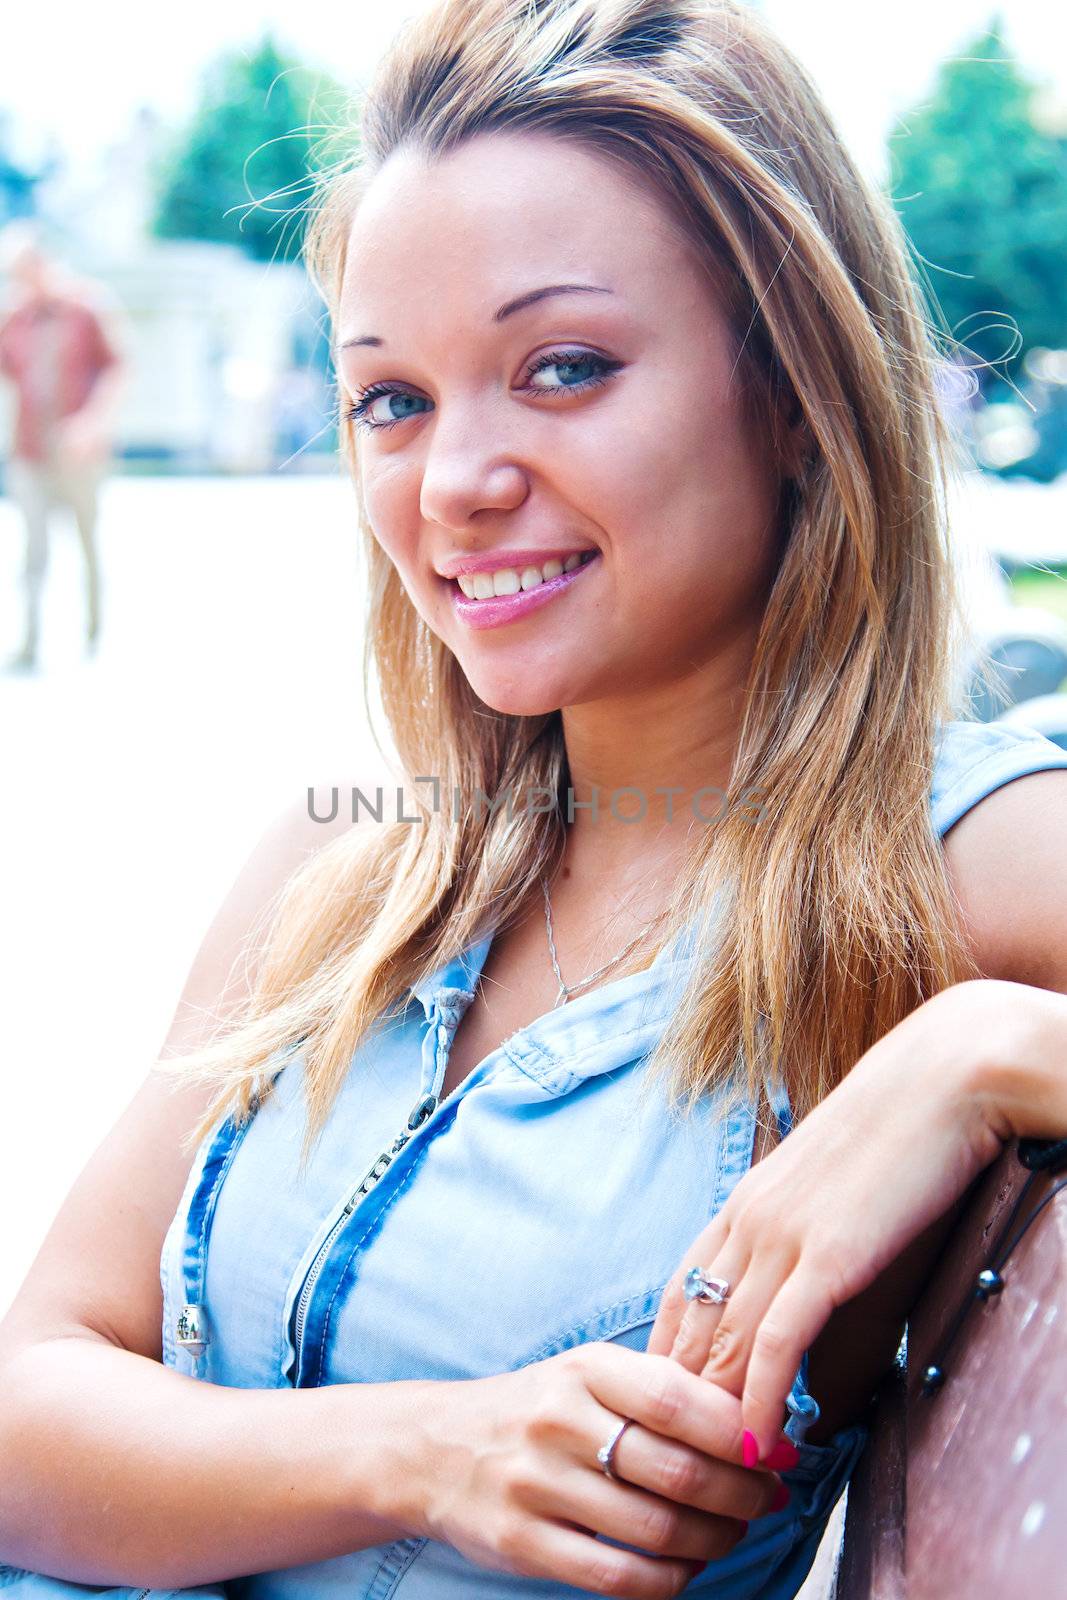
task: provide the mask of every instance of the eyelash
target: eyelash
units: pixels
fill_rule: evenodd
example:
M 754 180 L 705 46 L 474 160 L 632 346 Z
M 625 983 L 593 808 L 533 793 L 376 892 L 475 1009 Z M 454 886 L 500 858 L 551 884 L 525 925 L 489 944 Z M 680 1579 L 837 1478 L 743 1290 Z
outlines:
M 547 352 L 534 362 L 527 373 L 527 381 L 538 372 L 556 364 L 565 365 L 586 362 L 596 363 L 600 369 L 597 374 L 577 384 L 559 384 L 540 386 L 534 391 L 539 394 L 568 394 L 581 393 L 602 385 L 623 365 L 591 351 L 579 351 L 572 349 Z M 344 409 L 345 419 L 370 431 L 377 431 L 393 427 L 409 418 L 394 418 L 386 422 L 372 422 L 366 414 L 374 400 L 386 394 L 404 394 L 408 392 L 400 385 L 386 383 L 372 384 L 361 391 L 358 400 Z

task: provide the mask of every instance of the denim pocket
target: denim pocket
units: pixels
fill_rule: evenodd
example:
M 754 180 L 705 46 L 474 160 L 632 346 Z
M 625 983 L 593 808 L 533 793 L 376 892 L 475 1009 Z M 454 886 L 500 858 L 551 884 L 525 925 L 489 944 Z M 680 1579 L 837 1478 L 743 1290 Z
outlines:
M 792 1491 L 789 1510 L 805 1523 L 826 1522 L 854 1470 L 870 1436 L 870 1427 L 864 1424 L 855 1424 L 837 1431 L 825 1444 L 801 1442 L 799 1446 L 800 1458 L 796 1466 L 781 1475 Z
M 667 1283 L 661 1283 L 593 1310 L 586 1316 L 560 1332 L 515 1364 L 516 1369 L 544 1360 L 583 1343 L 606 1341 L 625 1344 L 632 1348 L 645 1351 Z

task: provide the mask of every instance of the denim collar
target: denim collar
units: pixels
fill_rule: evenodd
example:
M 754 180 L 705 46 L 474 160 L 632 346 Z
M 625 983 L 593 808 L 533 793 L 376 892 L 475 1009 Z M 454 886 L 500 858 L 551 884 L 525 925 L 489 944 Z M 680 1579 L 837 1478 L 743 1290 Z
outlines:
M 620 1008 L 631 1010 L 634 1000 L 649 1001 L 661 1016 L 665 1010 L 667 990 L 686 976 L 694 960 L 689 950 L 689 930 L 682 930 L 662 947 L 648 968 L 598 985 L 538 1019 L 539 1039 L 546 1031 L 549 1038 L 578 1019 L 584 1019 L 592 1013 L 606 1013 L 602 1020 L 610 1025 L 612 1015 Z M 410 986 L 410 994 L 421 1003 L 428 1021 L 435 1010 L 465 1010 L 473 998 L 495 933 L 495 929 L 473 942 L 455 958 L 447 961 L 420 983 Z

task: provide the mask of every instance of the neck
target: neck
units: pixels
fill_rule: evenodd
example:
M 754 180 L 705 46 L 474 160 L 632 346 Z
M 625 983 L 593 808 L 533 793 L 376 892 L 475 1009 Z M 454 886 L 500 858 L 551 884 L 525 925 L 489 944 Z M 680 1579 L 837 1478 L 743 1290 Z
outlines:
M 651 687 L 639 695 L 564 709 L 563 722 L 572 794 L 567 859 L 573 873 L 589 882 L 605 876 L 615 883 L 643 873 L 648 863 L 680 862 L 699 833 L 723 811 L 735 754 L 748 665 L 748 654 L 739 652 L 736 660 L 720 660 L 688 679 Z

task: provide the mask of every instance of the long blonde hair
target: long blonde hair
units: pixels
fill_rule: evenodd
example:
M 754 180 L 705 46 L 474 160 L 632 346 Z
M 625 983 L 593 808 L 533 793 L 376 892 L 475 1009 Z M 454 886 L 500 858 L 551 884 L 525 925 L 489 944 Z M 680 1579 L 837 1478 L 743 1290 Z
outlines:
M 938 989 L 976 975 L 928 811 L 935 738 L 941 722 L 969 711 L 958 704 L 959 663 L 972 647 L 952 563 L 945 488 L 954 446 L 936 399 L 937 333 L 923 315 L 895 212 L 854 168 L 806 71 L 751 9 L 735 0 L 444 0 L 402 30 L 355 115 L 346 151 L 322 174 L 310 208 L 305 260 L 333 318 L 336 314 L 351 221 L 369 180 L 401 145 L 441 155 L 486 129 L 535 129 L 578 141 L 629 166 L 681 217 L 721 292 L 756 411 L 770 430 L 792 408 L 810 444 L 798 475 L 783 482 L 781 559 L 754 650 L 724 818 L 707 829 L 674 888 L 664 938 L 692 928 L 696 961 L 645 1070 L 676 1109 L 713 1090 L 760 1099 L 767 1078 L 784 1079 L 798 1119 L 813 1107 L 877 1039 Z M 225 1110 L 241 1121 L 271 1092 L 270 1061 L 303 1047 L 306 1103 L 305 1164 L 366 1030 L 417 983 L 487 932 L 513 923 L 561 858 L 567 826 L 561 811 L 495 810 L 477 800 L 521 785 L 561 796 L 570 778 L 559 710 L 535 716 L 496 713 L 474 693 L 452 653 L 427 629 L 370 529 L 358 494 L 367 569 L 366 673 L 380 684 L 381 704 L 405 775 L 434 774 L 461 804 L 434 809 L 428 793 L 411 792 L 422 821 L 352 831 L 315 853 L 274 899 L 255 984 L 246 1006 L 202 1049 L 161 1063 L 159 1069 L 218 1088 L 191 1141 L 202 1138 Z M 351 425 L 341 420 L 342 456 L 359 484 Z M 733 802 L 750 788 L 760 791 L 761 821 Z

